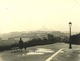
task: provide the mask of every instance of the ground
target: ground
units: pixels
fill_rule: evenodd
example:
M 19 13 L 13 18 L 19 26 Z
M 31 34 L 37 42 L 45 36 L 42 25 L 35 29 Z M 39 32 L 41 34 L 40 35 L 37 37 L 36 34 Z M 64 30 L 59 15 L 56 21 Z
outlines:
M 51 60 L 52 61 L 80 61 L 80 46 L 79 48 L 67 49 L 65 49 L 57 55 L 55 56 L 56 57 Z
M 62 48 L 65 50 L 62 51 L 53 58 L 52 59 L 51 61 L 72 61 L 70 60 L 75 61 L 79 61 L 80 54 L 79 56 L 80 52 L 79 53 L 80 46 L 79 45 L 75 45 L 71 46 L 74 48 L 72 49 L 68 49 L 69 45 L 64 43 L 58 43 L 54 44 L 44 45 L 32 47 L 27 48 L 27 49 L 25 52 L 23 49 L 23 52 L 17 51 L 19 52 L 12 52 L 9 50 L 10 51 L 5 51 L 0 53 L 0 61 L 45 61 L 47 59 L 56 52 L 60 49 Z

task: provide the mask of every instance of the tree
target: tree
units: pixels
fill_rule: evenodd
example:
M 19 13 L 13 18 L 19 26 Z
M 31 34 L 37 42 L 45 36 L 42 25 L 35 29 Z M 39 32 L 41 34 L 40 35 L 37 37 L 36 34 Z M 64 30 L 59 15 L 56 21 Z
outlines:
M 80 32 L 79 34 L 73 35 L 71 37 L 71 42 L 74 44 L 80 44 Z

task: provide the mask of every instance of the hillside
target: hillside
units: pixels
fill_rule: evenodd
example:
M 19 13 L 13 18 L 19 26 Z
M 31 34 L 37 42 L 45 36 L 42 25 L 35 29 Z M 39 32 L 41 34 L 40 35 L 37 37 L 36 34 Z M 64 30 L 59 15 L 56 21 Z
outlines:
M 59 31 L 32 31 L 30 32 L 13 32 L 5 34 L 0 35 L 0 37 L 4 40 L 8 40 L 8 38 L 21 38 L 19 37 L 25 38 L 29 38 L 42 37 L 46 37 L 47 34 L 53 34 L 55 36 L 68 36 L 68 33 L 63 33 Z

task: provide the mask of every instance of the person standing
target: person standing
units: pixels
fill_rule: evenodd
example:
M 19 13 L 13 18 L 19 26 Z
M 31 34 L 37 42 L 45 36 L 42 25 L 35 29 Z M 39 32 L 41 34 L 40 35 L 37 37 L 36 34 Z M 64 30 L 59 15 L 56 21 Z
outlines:
M 25 52 L 27 47 L 27 42 L 24 42 L 24 46 Z
M 21 52 L 23 48 L 23 44 L 24 44 L 22 40 L 22 38 L 20 38 L 19 45 L 20 50 L 21 48 Z

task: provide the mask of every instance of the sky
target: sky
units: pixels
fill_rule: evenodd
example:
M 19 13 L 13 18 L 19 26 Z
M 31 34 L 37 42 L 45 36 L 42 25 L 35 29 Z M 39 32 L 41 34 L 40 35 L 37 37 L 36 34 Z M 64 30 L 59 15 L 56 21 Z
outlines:
M 48 30 L 63 31 L 61 32 L 65 31 L 69 31 L 69 24 L 68 24 L 71 20 L 72 24 L 72 31 L 75 32 L 80 32 L 80 16 L 79 18 L 80 14 L 80 1 L 78 0 L 0 0 L 0 33 L 5 33 L 19 31 L 19 32 L 22 31 L 30 31 L 41 30 L 50 29 Z

